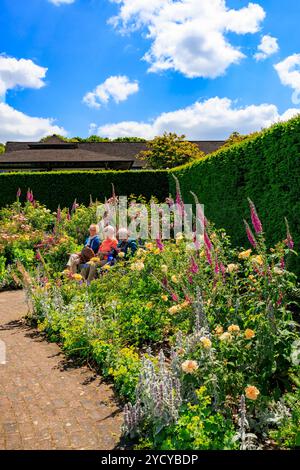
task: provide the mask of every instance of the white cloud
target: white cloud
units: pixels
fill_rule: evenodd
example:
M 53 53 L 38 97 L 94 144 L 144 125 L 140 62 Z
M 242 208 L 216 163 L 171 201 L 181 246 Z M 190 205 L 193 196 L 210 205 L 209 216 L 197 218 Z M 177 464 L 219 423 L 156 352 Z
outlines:
M 111 99 L 118 103 L 127 99 L 129 95 L 136 93 L 139 89 L 139 85 L 137 81 L 130 82 L 129 78 L 126 76 L 112 76 L 107 79 L 101 84 L 96 87 L 92 92 L 88 92 L 83 98 L 83 102 L 89 106 L 95 108 L 100 108 L 102 104 L 106 104 Z
M 259 4 L 250 3 L 245 7 L 238 10 L 229 9 L 226 5 L 226 0 L 183 0 L 179 1 L 168 0 L 110 0 L 120 6 L 118 15 L 110 19 L 110 23 L 123 32 L 143 28 L 147 29 L 147 38 L 153 41 L 149 50 L 143 58 L 150 64 L 149 71 L 156 72 L 171 69 L 177 71 L 190 78 L 199 77 L 214 78 L 223 74 L 230 65 L 238 62 L 245 57 L 238 47 L 232 45 L 226 37 L 226 32 L 233 32 L 237 34 L 256 33 L 260 28 L 260 23 L 265 19 L 265 12 Z
M 0 142 L 5 142 L 11 140 L 34 140 L 32 141 L 38 140 L 47 135 L 56 134 L 67 135 L 66 131 L 60 127 L 53 124 L 53 119 L 35 117 L 31 117 L 21 112 L 16 110 L 7 104 L 5 103 L 0 103 Z
M 255 59 L 259 61 L 263 60 L 279 51 L 278 39 L 269 35 L 265 35 L 264 37 L 263 35 L 261 42 L 258 47 L 258 52 L 254 56 Z
M 172 112 L 163 113 L 150 123 L 133 121 L 126 121 L 113 124 L 106 124 L 98 128 L 98 134 L 112 138 L 130 136 L 143 137 L 149 139 L 166 131 L 186 135 L 188 139 L 197 140 L 221 140 L 226 138 L 234 131 L 246 134 L 268 127 L 275 122 L 288 119 L 297 114 L 300 113 L 300 109 L 289 109 L 281 116 L 277 107 L 272 104 L 251 105 L 243 108 L 237 107 L 233 101 L 227 98 L 223 98 L 215 97 L 202 102 L 196 102 L 191 106 Z
M 274 66 L 279 76 L 280 80 L 283 85 L 291 87 L 294 91 L 292 98 L 292 102 L 295 104 L 300 104 L 300 54 L 293 54 Z
M 51 3 L 57 6 L 59 6 L 63 4 L 71 4 L 75 2 L 75 0 L 47 0 Z
M 45 85 L 44 80 L 47 70 L 48 69 L 37 65 L 31 60 L 23 59 L 19 60 L 15 58 L 0 55 L 0 97 L 5 96 L 7 90 L 19 87 L 34 88 L 39 89 Z

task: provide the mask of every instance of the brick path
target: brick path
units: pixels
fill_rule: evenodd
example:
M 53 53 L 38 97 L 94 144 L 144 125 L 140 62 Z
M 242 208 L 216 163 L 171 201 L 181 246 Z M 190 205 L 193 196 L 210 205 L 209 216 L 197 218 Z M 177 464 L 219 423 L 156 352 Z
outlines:
M 87 367 L 75 367 L 67 363 L 59 347 L 44 340 L 32 329 L 25 325 L 21 318 L 26 312 L 23 291 L 0 292 L 0 339 L 6 344 L 6 365 L 0 364 L 0 449 L 99 449 L 106 450 L 113 449 L 119 441 L 122 416 L 113 398 L 113 393 L 109 385 L 102 383 L 99 376 L 95 376 Z

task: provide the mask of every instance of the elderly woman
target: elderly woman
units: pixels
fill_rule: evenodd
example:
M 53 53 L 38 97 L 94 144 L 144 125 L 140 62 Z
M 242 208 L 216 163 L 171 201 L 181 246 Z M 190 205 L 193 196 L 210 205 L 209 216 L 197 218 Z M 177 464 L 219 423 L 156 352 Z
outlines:
M 85 264 L 81 272 L 82 275 L 86 280 L 88 284 L 94 279 L 96 274 L 96 270 L 98 266 L 103 266 L 108 263 L 108 258 L 113 252 L 117 247 L 118 242 L 115 236 L 115 230 L 113 226 L 108 225 L 103 229 L 104 238 L 103 242 L 100 244 L 97 256 L 99 259 L 98 263 L 93 261 L 90 263 Z
M 120 228 L 118 232 L 118 237 L 119 241 L 116 250 L 117 256 L 121 254 L 119 253 L 124 253 L 123 257 L 126 259 L 129 257 L 134 255 L 137 250 L 137 243 L 135 239 L 133 239 L 129 238 L 129 232 L 127 228 Z
M 92 249 L 95 254 L 98 252 L 101 241 L 98 235 L 99 231 L 99 228 L 97 224 L 91 224 L 89 228 L 89 237 L 85 240 L 84 247 L 88 247 Z M 75 254 L 71 254 L 67 264 L 67 268 L 74 274 L 77 272 L 77 268 L 81 261 L 81 253 L 77 253 Z

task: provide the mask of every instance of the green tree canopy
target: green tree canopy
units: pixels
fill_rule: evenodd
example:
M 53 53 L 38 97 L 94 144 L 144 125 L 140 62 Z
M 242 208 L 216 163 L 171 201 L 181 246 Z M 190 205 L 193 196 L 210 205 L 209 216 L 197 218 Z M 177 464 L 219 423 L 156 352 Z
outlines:
M 172 168 L 204 157 L 205 155 L 196 144 L 187 141 L 184 135 L 179 136 L 175 133 L 165 133 L 161 136 L 156 137 L 152 140 L 147 142 L 148 149 L 139 153 L 137 157 L 147 162 L 146 166 L 155 169 L 159 169 Z

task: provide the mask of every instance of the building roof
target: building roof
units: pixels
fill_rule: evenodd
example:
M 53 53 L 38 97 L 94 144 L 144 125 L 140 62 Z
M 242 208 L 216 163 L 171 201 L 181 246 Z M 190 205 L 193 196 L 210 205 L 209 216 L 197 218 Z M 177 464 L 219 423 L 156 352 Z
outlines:
M 141 151 L 146 150 L 146 142 L 65 142 L 54 136 L 44 142 L 7 142 L 5 153 L 0 156 L 0 170 L 33 169 L 47 170 L 58 169 L 118 169 L 122 170 L 143 168 L 146 164 L 135 156 Z M 206 154 L 213 152 L 223 145 L 224 141 L 194 141 L 202 151 Z
M 70 149 L 64 148 L 46 148 L 42 150 L 32 149 L 6 152 L 0 156 L 0 169 L 37 168 L 41 169 L 64 168 L 95 168 L 118 169 L 130 169 L 135 162 L 134 158 L 125 156 L 119 157 L 102 153 L 89 151 L 82 149 L 75 148 Z

